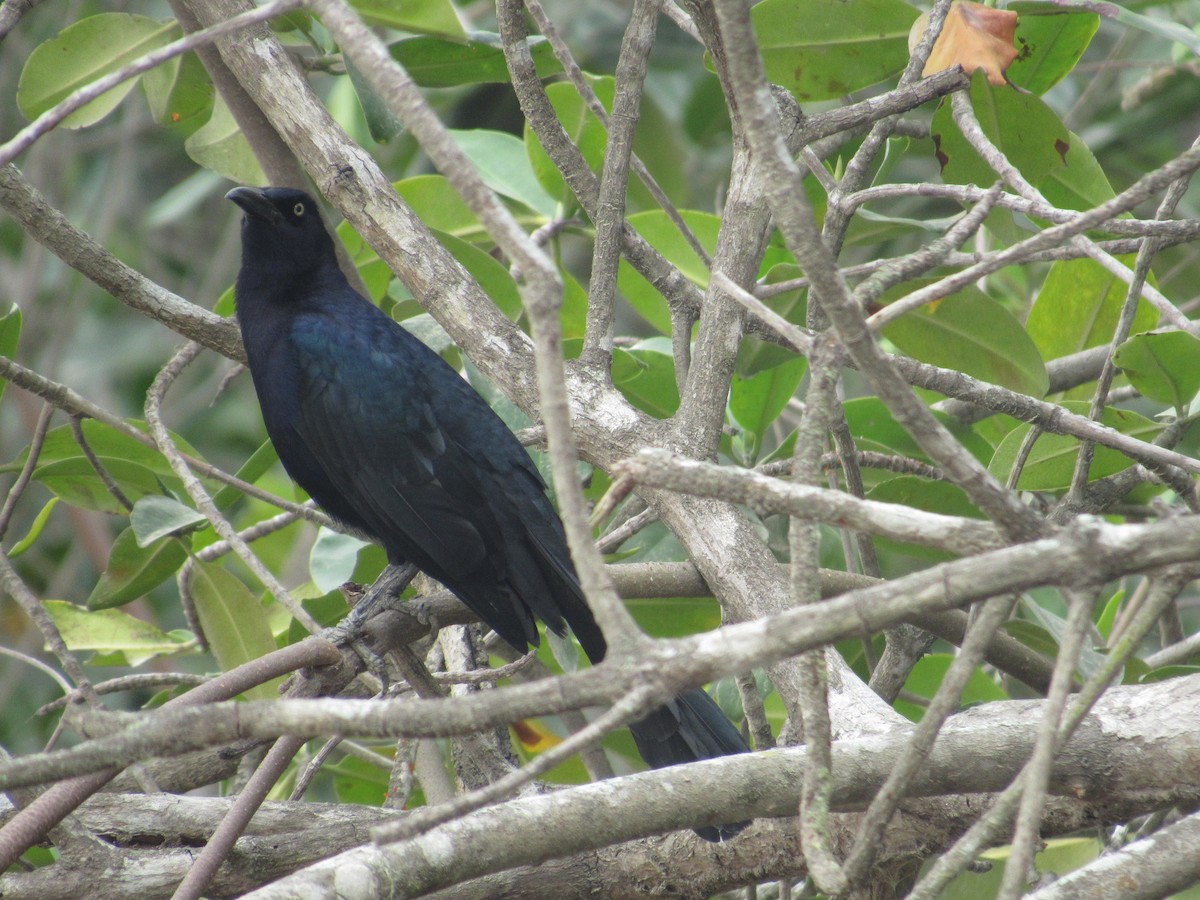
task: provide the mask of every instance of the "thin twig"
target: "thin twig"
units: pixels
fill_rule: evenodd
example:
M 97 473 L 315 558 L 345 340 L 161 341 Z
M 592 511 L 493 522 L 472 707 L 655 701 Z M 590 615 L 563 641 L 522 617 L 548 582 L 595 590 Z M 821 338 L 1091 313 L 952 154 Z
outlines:
M 525 6 L 542 35 L 546 37 L 569 79 L 582 99 L 604 128 L 609 129 L 609 141 L 613 140 L 612 118 L 619 118 L 622 114 L 617 108 L 623 98 L 621 64 L 619 60 L 616 74 L 617 86 L 614 92 L 614 108 L 611 118 L 553 23 L 538 0 L 525 0 Z M 636 154 L 631 154 L 629 162 L 631 168 L 706 267 L 711 267 L 711 260 L 706 249 L 683 218 L 669 197 Z M 648 44 L 639 58 L 643 69 L 650 49 Z M 635 3 L 630 22 L 631 28 L 638 17 L 638 5 Z M 660 5 L 662 0 L 654 0 L 656 5 Z M 653 40 L 653 24 L 650 35 Z
M 993 632 L 999 629 L 1010 613 L 1016 598 L 1012 596 L 992 598 L 984 603 L 980 614 L 969 628 L 961 646 L 900 757 L 863 816 L 853 846 L 847 856 L 845 864 L 846 877 L 851 884 L 862 884 L 884 842 L 885 830 L 918 770 L 924 765 L 942 727 L 947 719 L 960 708 L 962 694 L 980 662 Z
M 324 765 L 328 758 L 344 740 L 343 735 L 333 735 L 319 750 L 301 772 L 288 799 L 294 802 L 302 799 L 312 781 Z
M 42 604 L 21 578 L 4 551 L 0 549 L 0 586 L 21 608 L 37 628 L 47 646 L 57 659 L 63 670 L 86 702 L 94 702 L 94 695 L 90 681 L 79 662 L 70 650 L 54 622 Z
M 229 543 L 240 558 L 281 605 L 312 634 L 320 633 L 321 626 L 286 589 L 239 536 L 236 530 L 216 506 L 207 490 L 191 471 L 179 452 L 162 419 L 161 408 L 166 392 L 180 373 L 203 349 L 198 343 L 190 342 L 180 349 L 158 374 L 147 393 L 145 408 L 146 420 L 158 449 L 165 457 L 199 511 L 205 515 L 219 536 Z
M 586 727 L 536 757 L 523 768 L 517 770 L 491 784 L 444 804 L 425 808 L 395 822 L 380 825 L 372 830 L 372 837 L 379 845 L 407 839 L 509 796 L 570 757 L 583 748 L 601 740 L 604 735 L 637 719 L 659 701 L 649 688 L 639 688 L 623 697 Z
M 623 653 L 639 641 L 640 632 L 614 590 L 593 543 L 583 493 L 576 474 L 577 456 L 572 437 L 558 311 L 563 291 L 555 266 L 530 240 L 508 210 L 485 184 L 405 71 L 392 58 L 383 42 L 341 0 L 313 0 L 312 6 L 341 45 L 463 197 L 510 259 L 520 267 L 526 281 L 521 292 L 533 331 L 541 419 L 545 427 L 552 474 L 570 549 L 587 601 L 612 652 Z
M 87 399 L 65 385 L 50 380 L 8 358 L 0 356 L 0 376 L 21 388 L 40 397 L 54 406 L 72 415 L 92 418 L 118 431 L 124 436 L 152 449 L 159 449 L 153 437 Z M 285 500 L 222 470 L 203 460 L 181 453 L 180 457 L 189 467 L 202 475 L 236 488 L 243 493 L 320 525 L 337 528 L 328 517 L 315 508 Z
M 1126 295 L 1111 343 L 1115 348 L 1129 338 L 1152 261 L 1160 246 L 1159 242 L 1153 238 L 1147 238 L 1139 249 Z M 1069 493 L 1074 500 L 1082 499 L 1086 489 L 1095 447 L 1091 441 L 1083 441 L 1080 445 Z M 1106 359 L 1095 388 L 1089 413 L 1092 419 L 1099 420 L 1107 403 L 1109 391 L 1117 372 L 1114 356 L 1110 354 Z M 1170 187 L 1156 211 L 1156 218 L 1164 218 L 1171 215 L 1187 189 L 1191 178 L 1182 178 Z M 1176 416 L 1184 415 L 1185 410 L 1176 410 Z M 1200 146 L 1200 138 L 1192 146 Z
M 85 436 L 81 426 L 81 420 L 79 416 L 74 415 L 70 417 L 70 425 L 74 438 L 84 457 L 114 499 L 128 512 L 132 511 L 134 505 L 105 467 L 96 456 Z
M 537 649 L 529 651 L 521 656 L 515 661 L 496 668 L 488 668 L 457 672 L 432 672 L 433 679 L 440 684 L 465 684 L 470 685 L 493 684 L 498 681 L 510 677 L 527 668 L 537 659 Z
M 829 814 L 833 786 L 832 767 L 832 729 L 830 719 L 825 649 L 817 649 L 802 654 L 797 662 L 800 676 L 800 707 L 807 755 L 799 813 L 802 849 L 813 881 L 825 894 L 841 894 L 847 887 L 846 875 L 834 855 Z M 837 373 L 835 347 L 829 338 L 819 342 L 810 360 L 810 381 L 805 400 L 807 410 L 798 430 L 793 457 L 793 480 L 797 486 L 815 487 L 820 481 L 820 461 L 830 423 L 835 414 Z M 791 560 L 789 583 L 793 605 L 811 605 L 819 601 L 819 532 L 813 522 L 793 517 L 789 524 L 789 545 Z
M 625 218 L 626 197 L 634 134 L 638 120 L 649 52 L 653 44 L 661 0 L 635 0 L 618 59 L 612 119 L 601 118 L 609 129 L 597 204 L 596 230 L 588 295 L 587 324 L 580 361 L 600 372 L 611 372 L 612 348 L 618 268 Z M 580 72 L 576 88 L 585 99 L 594 101 L 602 116 L 605 111 Z M 542 12 L 537 0 L 527 0 L 527 8 Z M 562 46 L 556 34 L 554 44 L 556 51 Z M 577 72 L 577 67 L 568 65 L 568 71 Z
M 76 689 L 55 669 L 35 657 L 20 652 L 14 649 L 0 645 L 0 653 L 39 670 L 55 681 L 63 692 L 64 696 L 38 709 L 33 715 L 39 716 L 66 705 L 67 703 L 83 699 L 83 692 Z
M 212 676 L 177 672 L 152 672 L 130 674 L 94 684 L 92 688 L 97 696 L 113 693 L 181 686 L 198 686 L 210 680 Z M 50 713 L 80 698 L 79 692 L 67 688 L 69 693 L 40 707 L 35 714 L 39 716 Z
M 239 795 L 190 868 L 187 875 L 172 895 L 172 900 L 199 900 L 217 870 L 232 851 L 234 844 L 243 832 L 250 819 L 261 805 L 292 759 L 305 742 L 305 738 L 288 736 L 279 738 Z
M 786 514 L 806 522 L 823 522 L 891 538 L 903 542 L 930 545 L 967 555 L 998 546 L 1001 542 L 1000 532 L 993 526 L 980 520 L 925 512 L 891 503 L 859 499 L 844 492 L 771 478 L 750 470 L 701 462 L 660 450 L 645 450 L 613 467 L 613 477 L 628 477 L 641 484 L 748 505 L 763 514 Z
M 44 403 L 39 413 L 26 459 L 16 480 L 10 488 L 0 512 L 0 540 L 6 533 L 18 501 L 31 481 L 55 408 L 51 403 Z
M 150 70 L 169 60 L 209 43 L 224 35 L 267 20 L 301 6 L 301 0 L 275 0 L 267 4 L 241 14 L 231 19 L 200 31 L 194 32 L 153 51 L 77 90 L 40 116 L 0 147 L 0 168 L 10 163 L 42 136 L 59 124 L 69 115 L 118 85 Z
M 770 723 L 767 717 L 757 680 L 752 672 L 739 674 L 735 679 L 747 725 L 756 750 L 772 749 L 776 744 Z
M 1143 442 L 1053 404 L 971 378 L 959 372 L 943 369 L 903 357 L 893 357 L 892 361 L 902 379 L 907 383 L 998 411 L 1037 425 L 1050 432 L 1086 439 L 1117 450 L 1155 469 L 1164 466 L 1177 467 L 1187 472 L 1200 473 L 1200 462 L 1183 454 L 1165 450 L 1152 443 Z M 718 271 L 712 278 L 721 281 L 725 290 L 802 354 L 810 353 L 813 339 L 810 333 L 785 320 L 753 295 L 738 286 Z

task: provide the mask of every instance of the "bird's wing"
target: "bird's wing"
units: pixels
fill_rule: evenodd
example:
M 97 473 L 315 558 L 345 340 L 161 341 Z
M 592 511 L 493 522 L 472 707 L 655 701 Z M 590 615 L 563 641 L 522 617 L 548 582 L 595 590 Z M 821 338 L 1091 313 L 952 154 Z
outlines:
M 325 503 L 318 492 L 305 485 L 322 506 L 352 508 L 389 551 L 396 552 L 434 574 L 439 570 L 471 571 L 486 562 L 487 548 L 477 510 L 446 488 L 437 475 L 447 451 L 445 436 L 429 400 L 421 368 L 423 360 L 390 329 L 378 325 L 370 318 L 309 315 L 297 318 L 292 330 L 301 376 L 301 404 L 292 424 L 297 436 L 319 464 L 329 483 L 322 488 L 339 493 L 342 503 Z
M 455 461 L 441 479 L 455 491 L 482 492 L 490 521 L 495 521 L 495 530 L 487 531 L 496 544 L 504 579 L 525 606 L 559 635 L 568 623 L 594 663 L 602 659 L 606 647 L 584 598 L 566 545 L 562 524 L 546 493 L 546 487 L 532 459 L 507 426 L 456 372 L 452 378 L 435 380 L 432 396 L 450 449 L 446 458 Z M 470 472 L 471 482 L 456 486 L 454 480 L 458 471 Z
M 537 641 L 535 615 L 561 634 L 565 620 L 602 655 L 604 649 L 576 582 L 559 523 L 533 462 L 507 427 L 472 388 L 436 354 L 373 307 L 361 303 L 298 317 L 292 327 L 302 384 L 293 426 L 300 442 L 323 471 L 320 485 L 302 484 L 327 511 L 350 510 L 393 557 L 409 560 L 448 586 L 506 640 L 518 648 Z

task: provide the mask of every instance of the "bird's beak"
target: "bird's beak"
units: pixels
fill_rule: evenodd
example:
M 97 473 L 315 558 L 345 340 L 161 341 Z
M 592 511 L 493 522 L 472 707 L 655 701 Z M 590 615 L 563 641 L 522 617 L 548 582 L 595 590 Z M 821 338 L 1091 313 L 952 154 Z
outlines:
M 284 216 L 261 190 L 250 187 L 238 187 L 231 190 L 224 197 L 237 204 L 248 216 L 268 223 L 272 225 L 279 225 L 283 223 Z

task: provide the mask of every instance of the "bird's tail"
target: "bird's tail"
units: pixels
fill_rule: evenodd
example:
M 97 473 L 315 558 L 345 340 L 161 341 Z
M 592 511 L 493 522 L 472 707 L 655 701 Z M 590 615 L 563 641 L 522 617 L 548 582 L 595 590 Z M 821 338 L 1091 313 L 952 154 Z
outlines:
M 683 693 L 630 727 L 641 756 L 652 768 L 660 768 L 749 751 L 748 746 L 737 729 L 705 691 L 697 688 Z M 720 842 L 731 838 L 751 823 L 744 821 L 695 829 L 697 835 L 711 842 Z
M 739 731 L 704 690 L 697 688 L 683 693 L 629 726 L 640 754 L 651 768 L 661 768 L 751 751 Z M 603 635 L 587 605 L 569 558 L 551 553 L 548 548 L 554 545 L 547 541 L 534 541 L 548 566 L 542 573 L 551 572 L 561 584 L 553 593 L 556 603 L 538 611 L 553 630 L 565 621 L 570 627 L 591 662 L 598 665 L 608 651 Z M 695 829 L 698 836 L 712 842 L 720 842 L 731 838 L 751 823 L 745 821 Z

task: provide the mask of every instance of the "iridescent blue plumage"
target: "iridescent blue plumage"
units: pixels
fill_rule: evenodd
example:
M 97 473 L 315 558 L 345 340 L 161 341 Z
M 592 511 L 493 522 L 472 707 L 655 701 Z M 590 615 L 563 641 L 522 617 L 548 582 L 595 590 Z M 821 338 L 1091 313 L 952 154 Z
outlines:
M 298 190 L 236 188 L 227 195 L 244 210 L 242 265 L 236 287 L 239 321 L 266 428 L 287 471 L 328 514 L 352 530 L 382 545 L 393 563 L 411 562 L 446 586 L 514 648 L 538 643 L 536 618 L 561 635 L 569 625 L 592 662 L 602 660 L 606 646 L 580 590 L 560 523 L 531 458 L 497 415 L 446 362 L 353 289 L 342 274 L 313 198 Z M 692 689 L 630 728 L 648 764 L 659 767 L 748 750 L 740 735 L 706 692 Z M 708 841 L 731 837 L 741 824 L 697 830 Z

